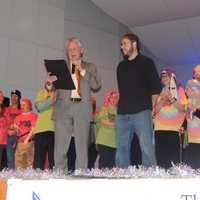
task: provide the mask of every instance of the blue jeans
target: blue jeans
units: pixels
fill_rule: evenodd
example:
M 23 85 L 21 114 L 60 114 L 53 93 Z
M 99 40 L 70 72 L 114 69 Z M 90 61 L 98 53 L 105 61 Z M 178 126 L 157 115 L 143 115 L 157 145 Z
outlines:
M 7 157 L 7 165 L 9 166 L 6 166 L 10 169 L 14 169 L 15 167 L 15 156 L 16 140 L 17 140 L 16 135 L 10 135 L 12 136 L 8 136 L 7 149 L 6 147 Z
M 142 153 L 142 163 L 143 165 L 148 167 L 154 165 L 156 165 L 155 153 L 155 149 L 153 143 L 153 126 L 151 110 L 145 110 L 138 113 L 132 114 L 127 114 L 123 115 L 119 114 L 116 117 L 116 142 L 117 146 L 116 159 L 116 163 L 117 167 L 123 168 L 127 168 L 130 164 L 130 147 L 134 132 L 135 133 L 136 133 L 139 139 L 141 149 Z

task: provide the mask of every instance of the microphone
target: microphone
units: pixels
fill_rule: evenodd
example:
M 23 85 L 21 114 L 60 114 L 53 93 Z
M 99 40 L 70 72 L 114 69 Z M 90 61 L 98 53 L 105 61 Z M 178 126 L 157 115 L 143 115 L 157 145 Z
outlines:
M 76 68 L 75 64 L 72 64 L 72 74 L 76 73 L 75 72 L 75 66 Z

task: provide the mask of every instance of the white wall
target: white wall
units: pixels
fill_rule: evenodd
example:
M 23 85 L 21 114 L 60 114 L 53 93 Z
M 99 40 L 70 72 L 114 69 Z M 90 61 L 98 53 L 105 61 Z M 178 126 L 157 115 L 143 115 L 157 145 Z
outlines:
M 132 31 L 140 35 L 141 39 L 143 43 L 157 58 L 161 62 L 157 64 L 159 68 L 166 67 L 173 68 L 177 75 L 180 82 L 185 85 L 186 81 L 192 77 L 192 70 L 196 64 L 200 63 L 200 42 L 199 38 L 200 26 L 200 16 L 195 17 L 182 19 L 160 23 L 147 25 L 146 26 L 136 27 L 132 28 Z
M 101 103 L 106 91 L 111 88 L 116 88 L 116 66 L 120 59 L 119 43 L 119 39 L 122 34 L 129 31 L 128 28 L 110 17 L 97 7 L 89 0 L 4 0 L 0 0 L 0 89 L 4 90 L 9 97 L 11 89 L 20 89 L 24 96 L 28 96 L 32 99 L 34 99 L 36 92 L 41 86 L 46 76 L 46 72 L 42 62 L 44 58 L 48 59 L 63 58 L 64 56 L 63 50 L 65 41 L 68 37 L 75 36 L 80 38 L 85 46 L 86 50 L 85 58 L 89 61 L 96 63 L 100 72 L 102 79 L 103 87 L 101 91 L 98 95 L 98 102 Z
M 192 79 L 193 73 L 192 75 L 193 68 L 198 64 L 196 63 L 190 63 L 192 64 L 176 65 L 175 65 L 172 67 L 174 71 L 175 71 L 177 76 L 177 80 L 181 83 L 181 85 L 185 87 L 186 84 L 188 80 Z
M 30 96 L 33 100 L 36 92 L 45 78 L 46 74 L 43 64 L 43 58 L 55 58 L 63 57 L 64 29 L 64 0 L 0 0 L 0 88 L 4 90 L 9 97 L 11 88 L 17 88 L 22 90 L 24 96 Z

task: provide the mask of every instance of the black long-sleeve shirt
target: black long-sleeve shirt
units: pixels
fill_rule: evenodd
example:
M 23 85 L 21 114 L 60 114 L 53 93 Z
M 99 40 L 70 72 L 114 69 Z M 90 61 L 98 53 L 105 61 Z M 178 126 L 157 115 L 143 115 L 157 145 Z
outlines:
M 140 54 L 132 60 L 124 60 L 120 62 L 117 68 L 117 77 L 118 87 L 120 95 L 118 106 L 118 114 L 132 114 L 148 109 L 152 109 L 152 95 L 161 93 L 161 86 L 160 81 L 154 62 L 149 58 Z

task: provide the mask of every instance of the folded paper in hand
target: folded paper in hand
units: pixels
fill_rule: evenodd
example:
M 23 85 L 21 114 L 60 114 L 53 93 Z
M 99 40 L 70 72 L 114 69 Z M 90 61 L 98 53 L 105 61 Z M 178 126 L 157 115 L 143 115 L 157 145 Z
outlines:
M 55 75 L 57 78 L 57 80 L 53 82 L 54 85 L 56 89 L 60 89 L 71 90 L 75 89 L 75 86 L 70 73 L 69 69 L 68 69 L 66 61 L 64 59 L 58 60 L 47 60 L 45 59 L 44 61 L 47 72 L 51 73 L 49 74 L 51 75 Z

